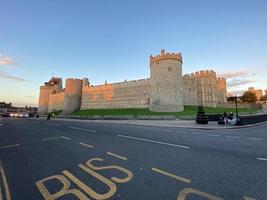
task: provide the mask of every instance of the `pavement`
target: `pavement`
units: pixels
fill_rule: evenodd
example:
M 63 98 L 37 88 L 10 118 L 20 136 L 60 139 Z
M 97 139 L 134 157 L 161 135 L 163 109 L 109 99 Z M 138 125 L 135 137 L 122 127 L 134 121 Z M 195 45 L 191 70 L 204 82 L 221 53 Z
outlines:
M 207 130 L 178 127 L 135 124 L 95 122 L 94 121 L 86 122 L 77 121 L 32 119 L 1 119 L 0 124 L 0 199 L 14 200 L 71 199 L 94 199 L 135 200 L 140 199 L 151 200 L 220 200 L 224 199 L 233 200 L 267 200 L 267 195 L 267 124 L 241 129 L 213 129 Z
M 229 124 L 225 125 L 218 125 L 217 121 L 209 121 L 208 124 L 198 124 L 193 120 L 178 120 L 180 119 L 172 120 L 106 120 L 99 120 L 101 119 L 95 120 L 82 119 L 62 118 L 55 118 L 52 120 L 65 121 L 73 122 L 94 123 L 100 123 L 119 124 L 140 125 L 149 126 L 170 127 L 176 128 L 180 128 L 201 129 L 206 130 L 227 129 L 235 129 L 246 128 L 261 125 L 267 124 L 267 121 L 265 122 L 258 123 L 246 125 L 238 126 L 234 126 Z M 47 118 L 43 118 L 41 119 L 45 119 Z

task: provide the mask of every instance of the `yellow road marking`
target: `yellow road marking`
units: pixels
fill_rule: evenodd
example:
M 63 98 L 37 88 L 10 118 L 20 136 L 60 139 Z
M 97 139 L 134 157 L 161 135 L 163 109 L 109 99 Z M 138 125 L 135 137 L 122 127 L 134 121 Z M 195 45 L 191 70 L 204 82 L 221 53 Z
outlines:
M 0 147 L 0 149 L 2 149 L 12 147 L 20 146 L 20 144 L 15 144 L 11 145 L 8 145 Z
M 84 143 L 79 143 L 80 145 L 91 148 L 94 148 L 94 146 Z
M 36 185 L 40 192 L 43 196 L 45 200 L 54 200 L 66 195 L 72 194 L 76 196 L 79 200 L 90 200 L 86 195 L 79 190 L 77 189 L 70 189 L 71 185 L 71 183 L 65 176 L 61 175 L 54 175 L 43 179 L 36 182 Z M 50 180 L 57 181 L 58 181 L 62 183 L 62 188 L 54 193 L 51 193 L 45 185 L 44 183 L 47 181 L 52 181 Z
M 193 194 L 198 195 L 198 196 L 207 198 L 209 200 L 222 200 L 224 199 L 215 196 L 211 194 L 204 192 L 202 192 L 202 191 L 191 188 L 186 188 L 184 189 L 180 192 L 178 197 L 177 200 L 185 200 L 187 199 L 187 195 L 189 194 Z
M 2 164 L 0 160 L 0 175 L 1 175 L 5 190 L 5 192 L 6 200 L 11 200 L 11 198 L 9 190 L 8 184 L 4 170 Z
M 152 171 L 158 172 L 159 173 L 170 177 L 178 180 L 189 184 L 190 182 L 191 184 L 191 180 L 186 178 L 181 177 L 170 173 L 156 168 L 152 168 Z
M 109 152 L 105 153 L 107 154 L 114 157 L 124 160 L 127 160 L 127 158 L 113 153 Z
M 108 199 L 113 196 L 116 192 L 117 191 L 117 187 L 116 184 L 111 181 L 100 174 L 97 173 L 93 170 L 89 168 L 82 164 L 79 164 L 78 166 L 95 178 L 100 181 L 104 184 L 109 188 L 107 192 L 102 194 L 98 193 L 95 191 L 90 187 L 85 184 L 76 177 L 66 170 L 62 171 L 63 174 L 69 179 L 73 182 L 86 193 L 95 199 Z
M 251 198 L 244 196 L 244 200 L 257 200 L 253 198 Z
M 60 137 L 66 140 L 72 140 L 69 138 L 64 136 Z
M 95 158 L 88 160 L 86 163 L 87 166 L 92 169 L 97 171 L 99 170 L 103 170 L 116 169 L 120 171 L 125 173 L 127 176 L 125 178 L 111 177 L 111 180 L 117 183 L 125 183 L 130 181 L 133 177 L 133 173 L 130 171 L 122 167 L 118 166 L 95 166 L 91 163 L 94 161 L 98 161 L 102 162 L 104 160 L 101 158 Z

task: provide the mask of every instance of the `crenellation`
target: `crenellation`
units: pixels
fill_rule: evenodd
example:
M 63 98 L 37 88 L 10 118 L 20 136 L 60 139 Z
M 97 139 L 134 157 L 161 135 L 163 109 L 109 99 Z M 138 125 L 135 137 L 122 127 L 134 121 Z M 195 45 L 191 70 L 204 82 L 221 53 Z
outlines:
M 150 77 L 141 79 L 111 83 L 105 82 L 100 85 L 92 85 L 87 78 L 80 79 L 74 78 L 70 78 L 66 79 L 65 88 L 62 88 L 62 78 L 53 77 L 42 86 L 40 86 L 39 108 L 39 113 L 44 113 L 53 112 L 57 110 L 63 110 L 63 114 L 69 114 L 79 109 L 114 108 L 148 108 L 153 111 L 175 112 L 184 110 L 184 105 L 196 105 L 215 106 L 219 103 L 226 103 L 226 80 L 221 77 L 216 77 L 216 72 L 213 70 L 202 70 L 186 74 L 182 76 L 182 57 L 181 53 L 166 53 L 163 48 L 157 56 L 150 55 Z

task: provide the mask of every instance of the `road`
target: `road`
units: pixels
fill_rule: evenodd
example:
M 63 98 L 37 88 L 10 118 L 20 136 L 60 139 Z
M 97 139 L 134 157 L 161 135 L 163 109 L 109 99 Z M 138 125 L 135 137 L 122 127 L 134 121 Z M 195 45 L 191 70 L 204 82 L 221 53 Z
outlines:
M 249 128 L 238 129 L 204 130 L 134 125 L 113 124 L 90 122 L 52 121 L 31 119 L 1 119 L 0 126 L 0 199 L 14 200 L 71 199 L 112 199 L 135 200 L 139 199 L 150 200 L 207 200 L 219 200 L 223 199 L 232 200 L 267 200 L 267 124 Z

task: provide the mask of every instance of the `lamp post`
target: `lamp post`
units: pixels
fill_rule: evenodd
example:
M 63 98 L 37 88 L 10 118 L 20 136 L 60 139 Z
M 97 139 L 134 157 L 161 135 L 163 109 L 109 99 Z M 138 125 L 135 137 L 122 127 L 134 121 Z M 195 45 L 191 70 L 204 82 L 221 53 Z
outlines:
M 238 113 L 237 102 L 237 97 L 235 93 L 235 101 L 236 115 L 236 119 L 238 117 Z
M 236 115 L 236 124 L 234 125 L 241 125 L 242 124 L 241 120 L 238 115 L 237 101 L 237 98 L 235 93 L 235 101 Z

